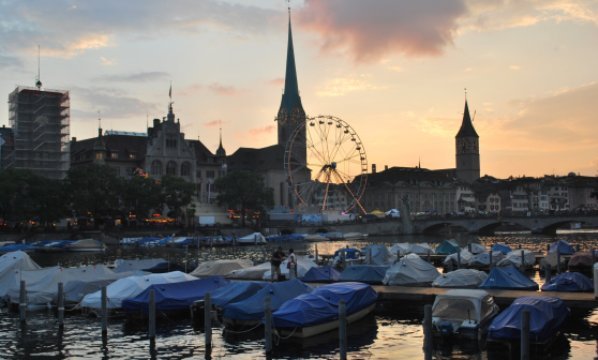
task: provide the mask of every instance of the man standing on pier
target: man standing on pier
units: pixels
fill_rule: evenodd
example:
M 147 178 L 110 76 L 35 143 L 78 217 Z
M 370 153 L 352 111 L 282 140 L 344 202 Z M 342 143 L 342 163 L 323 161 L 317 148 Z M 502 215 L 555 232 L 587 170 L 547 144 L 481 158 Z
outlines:
M 284 252 L 282 251 L 282 247 L 279 246 L 273 253 L 271 257 L 271 281 L 278 281 L 281 277 L 280 265 L 284 258 Z

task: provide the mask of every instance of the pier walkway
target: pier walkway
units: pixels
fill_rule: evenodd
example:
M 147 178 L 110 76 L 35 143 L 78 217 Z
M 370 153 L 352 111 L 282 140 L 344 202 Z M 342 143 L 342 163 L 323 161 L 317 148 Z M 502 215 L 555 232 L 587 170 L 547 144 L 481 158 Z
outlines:
M 570 292 L 548 292 L 517 290 L 483 289 L 493 296 L 498 305 L 509 305 L 517 298 L 525 296 L 540 297 L 555 297 L 560 299 L 572 309 L 579 309 L 588 310 L 598 307 L 598 300 L 595 299 L 593 293 Z M 380 285 L 373 285 L 373 287 L 379 295 L 379 300 L 384 301 L 407 301 L 428 302 L 430 303 L 434 301 L 435 296 L 445 294 L 450 288 L 428 287 L 390 286 Z

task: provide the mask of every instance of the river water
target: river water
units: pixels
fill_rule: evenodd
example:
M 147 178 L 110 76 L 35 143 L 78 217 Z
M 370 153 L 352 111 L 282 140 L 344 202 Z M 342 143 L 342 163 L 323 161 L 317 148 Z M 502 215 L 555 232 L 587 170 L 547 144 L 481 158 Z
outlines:
M 64 330 L 59 330 L 55 313 L 45 311 L 29 314 L 26 325 L 19 324 L 18 314 L 2 309 L 0 313 L 0 359 L 40 358 L 47 359 L 181 359 L 202 358 L 206 356 L 203 333 L 193 327 L 188 318 L 163 319 L 159 323 L 155 344 L 149 344 L 146 323 L 110 318 L 107 338 L 102 338 L 100 321 L 73 311 L 66 314 Z M 393 303 L 380 306 L 373 315 L 348 326 L 348 359 L 423 359 L 422 304 Z M 112 248 L 104 254 L 81 254 L 73 255 L 51 254 L 31 254 L 43 266 L 61 264 L 66 265 L 110 261 L 117 257 L 161 257 L 176 261 L 191 270 L 197 260 L 228 258 L 250 258 L 255 261 L 266 261 L 272 248 L 278 243 L 264 246 L 204 249 L 138 249 Z M 562 330 L 564 334 L 556 347 L 546 354 L 532 354 L 534 358 L 553 359 L 598 359 L 598 309 L 570 317 Z M 229 335 L 223 334 L 222 328 L 214 327 L 211 359 L 246 359 L 265 358 L 263 332 Z M 456 239 L 463 245 L 471 240 L 478 240 L 485 244 L 505 241 L 513 248 L 521 244 L 526 249 L 545 250 L 546 245 L 558 239 L 564 239 L 585 249 L 598 248 L 598 234 L 569 234 L 560 236 L 511 235 L 488 237 L 461 236 Z M 271 357 L 285 359 L 339 359 L 337 334 L 333 332 L 301 344 L 282 341 L 276 345 Z M 479 349 L 467 344 L 435 344 L 434 359 L 519 359 L 518 350 L 502 348 Z M 317 243 L 319 254 L 329 254 L 346 245 L 362 247 L 370 243 L 419 242 L 439 242 L 443 238 L 424 236 L 371 238 L 366 241 Z M 315 252 L 315 243 L 281 244 L 286 251 L 291 245 L 298 253 Z M 536 273 L 533 279 L 541 284 L 542 278 Z

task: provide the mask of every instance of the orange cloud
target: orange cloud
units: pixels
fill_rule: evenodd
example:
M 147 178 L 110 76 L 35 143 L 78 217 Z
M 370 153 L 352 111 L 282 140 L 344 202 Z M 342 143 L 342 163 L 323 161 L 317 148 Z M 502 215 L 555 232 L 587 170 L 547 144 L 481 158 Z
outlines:
M 248 131 L 251 136 L 259 136 L 265 134 L 269 134 L 275 131 L 276 129 L 276 125 L 268 125 L 268 126 L 257 128 L 250 129 L 249 131 Z
M 227 96 L 232 96 L 237 95 L 240 91 L 234 87 L 232 86 L 224 85 L 217 83 L 213 83 L 207 86 L 207 88 L 211 91 L 220 95 Z
M 307 0 L 299 16 L 299 24 L 321 35 L 321 48 L 325 51 L 339 50 L 351 53 L 354 59 L 361 62 L 368 62 L 383 58 L 386 53 L 398 53 L 410 56 L 432 56 L 441 54 L 446 46 L 452 44 L 453 36 L 457 29 L 457 19 L 466 14 L 466 7 L 462 0 L 445 0 L 441 1 L 429 0 L 380 0 L 374 1 L 352 0 Z
M 212 128 L 221 127 L 221 125 L 227 123 L 227 121 L 223 121 L 219 119 L 215 119 L 204 123 L 203 126 L 208 128 Z

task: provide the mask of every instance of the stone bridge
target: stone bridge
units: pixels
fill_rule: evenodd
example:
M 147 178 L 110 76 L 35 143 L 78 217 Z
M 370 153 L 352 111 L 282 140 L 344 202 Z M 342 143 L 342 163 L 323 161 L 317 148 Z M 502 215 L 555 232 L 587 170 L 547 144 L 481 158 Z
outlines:
M 473 218 L 468 217 L 452 218 L 438 218 L 416 219 L 409 221 L 405 219 L 383 219 L 366 223 L 350 223 L 329 225 L 289 227 L 299 233 L 312 233 L 322 228 L 344 232 L 363 232 L 372 235 L 390 235 L 436 233 L 450 230 L 461 230 L 469 233 L 488 234 L 493 234 L 496 229 L 505 225 L 531 231 L 537 233 L 554 234 L 557 228 L 568 228 L 573 224 L 579 224 L 583 226 L 598 227 L 598 215 L 555 215 L 551 216 L 531 217 Z M 281 229 L 272 229 L 274 233 Z
M 470 233 L 491 234 L 500 226 L 512 226 L 532 231 L 534 233 L 539 233 L 554 234 L 557 228 L 570 228 L 571 224 L 579 224 L 582 226 L 598 227 L 598 216 L 578 215 L 562 215 L 557 216 L 527 217 L 478 218 L 430 219 L 412 220 L 413 233 L 419 234 L 429 232 L 437 232 L 448 227 L 456 228 L 460 228 Z

